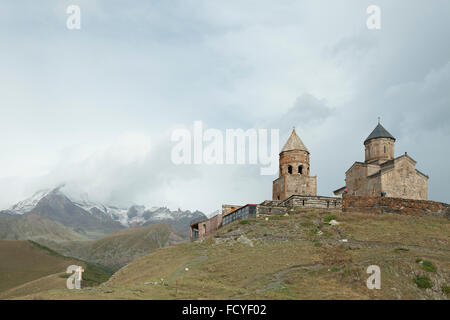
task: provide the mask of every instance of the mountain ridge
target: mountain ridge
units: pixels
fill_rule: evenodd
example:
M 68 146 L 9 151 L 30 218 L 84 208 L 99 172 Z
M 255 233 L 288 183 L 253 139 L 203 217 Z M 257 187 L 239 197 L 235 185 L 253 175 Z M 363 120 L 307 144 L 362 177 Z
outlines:
M 186 236 L 189 234 L 189 226 L 191 221 L 206 218 L 208 217 L 202 212 L 197 210 L 193 211 L 180 209 L 173 211 L 166 207 L 148 207 L 140 205 L 133 205 L 128 208 L 122 208 L 89 201 L 88 195 L 84 194 L 78 199 L 66 194 L 61 190 L 64 186 L 64 184 L 52 189 L 43 189 L 36 192 L 30 197 L 23 200 L 4 210 L 0 211 L 0 219 L 5 218 L 10 220 L 31 215 L 37 215 L 58 222 L 83 234 L 90 233 L 94 235 L 99 232 L 101 236 L 125 228 L 140 226 L 147 226 L 155 223 L 166 222 L 170 224 Z

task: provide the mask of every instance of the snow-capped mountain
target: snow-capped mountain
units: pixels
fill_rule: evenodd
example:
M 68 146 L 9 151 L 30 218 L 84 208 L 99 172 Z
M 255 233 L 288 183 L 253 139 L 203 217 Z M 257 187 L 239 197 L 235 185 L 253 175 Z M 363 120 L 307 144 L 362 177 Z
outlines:
M 99 228 L 116 229 L 121 227 L 144 226 L 160 222 L 166 222 L 187 235 L 191 221 L 206 218 L 206 215 L 199 211 L 192 212 L 188 210 L 184 211 L 180 209 L 173 211 L 166 207 L 147 207 L 138 205 L 134 205 L 129 208 L 120 208 L 90 201 L 86 193 L 77 198 L 65 195 L 61 190 L 64 186 L 60 186 L 54 189 L 41 190 L 37 192 L 32 196 L 14 205 L 7 210 L 2 212 L 15 215 L 38 214 L 72 227 L 79 228 L 87 228 L 91 226 Z
M 127 215 L 128 209 L 124 208 L 120 208 L 113 206 L 107 206 L 102 204 L 89 201 L 87 197 L 82 198 L 84 199 L 78 200 L 72 200 L 76 205 L 82 208 L 93 215 L 102 215 L 111 218 L 112 220 L 120 222 L 125 227 L 129 226 L 128 221 Z
M 11 207 L 6 211 L 9 211 L 16 214 L 21 214 L 21 215 L 31 211 L 36 206 L 38 202 L 52 191 L 51 189 L 43 189 L 45 190 L 40 190 L 35 193 L 31 197 L 19 202 Z

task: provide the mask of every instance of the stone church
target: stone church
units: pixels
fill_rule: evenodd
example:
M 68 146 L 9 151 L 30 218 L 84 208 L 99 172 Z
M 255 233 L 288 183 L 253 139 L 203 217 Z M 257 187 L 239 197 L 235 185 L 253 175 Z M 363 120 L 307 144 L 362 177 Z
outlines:
M 279 177 L 273 181 L 273 187 L 272 200 L 284 200 L 293 195 L 300 195 L 315 196 L 317 193 L 317 176 L 309 176 L 310 170 L 310 153 L 296 132 L 294 128 L 291 134 L 279 155 Z
M 335 195 L 342 194 L 346 188 L 348 193 L 363 196 L 380 196 L 382 192 L 387 197 L 427 200 L 428 194 L 428 176 L 416 169 L 416 161 L 406 153 L 398 157 L 394 158 L 394 146 L 396 139 L 379 123 L 364 142 L 365 150 L 365 162 L 355 162 L 345 173 L 345 178 L 346 186 L 334 191 Z

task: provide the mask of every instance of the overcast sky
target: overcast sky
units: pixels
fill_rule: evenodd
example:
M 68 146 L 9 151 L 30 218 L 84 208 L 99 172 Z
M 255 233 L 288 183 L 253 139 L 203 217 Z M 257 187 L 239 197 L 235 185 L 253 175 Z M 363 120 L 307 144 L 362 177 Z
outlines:
M 395 152 L 397 156 L 406 152 L 417 161 L 417 168 L 429 176 L 429 199 L 450 203 L 449 181 L 450 86 L 450 2 L 446 0 L 422 1 L 322 1 L 276 0 L 82 1 L 12 1 L 0 0 L 0 209 L 6 208 L 38 190 L 65 183 L 67 192 L 74 195 L 87 193 L 91 200 L 125 206 L 132 203 L 203 211 L 209 213 L 220 208 L 222 203 L 258 203 L 271 197 L 273 176 L 260 176 L 260 165 L 175 165 L 170 161 L 172 131 L 179 127 L 192 128 L 194 120 L 201 120 L 206 127 L 222 130 L 233 128 L 276 128 L 280 130 L 280 149 L 294 127 L 311 153 L 311 175 L 317 175 L 318 193 L 327 196 L 344 184 L 345 172 L 354 162 L 364 160 L 363 141 L 375 127 L 379 115 L 384 127 L 397 138 Z M 66 7 L 75 3 L 81 7 L 81 30 L 69 30 L 66 26 Z M 381 7 L 381 30 L 368 30 L 366 8 L 372 4 Z

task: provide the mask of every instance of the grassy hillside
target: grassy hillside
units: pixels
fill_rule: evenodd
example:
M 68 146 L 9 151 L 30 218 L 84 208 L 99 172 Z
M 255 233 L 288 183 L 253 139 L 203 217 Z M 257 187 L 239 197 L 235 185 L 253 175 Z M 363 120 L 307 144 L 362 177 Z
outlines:
M 65 272 L 68 266 L 73 265 L 81 265 L 86 270 L 83 274 L 83 286 L 95 286 L 109 279 L 110 274 L 92 264 L 76 259 L 63 256 L 50 249 L 31 241 L 11 240 L 0 240 L 0 299 L 9 298 L 56 288 L 66 288 L 65 284 L 67 276 Z
M 167 223 L 159 223 L 144 227 L 138 227 L 121 230 L 106 236 L 97 240 L 78 242 L 59 242 L 57 243 L 43 242 L 48 246 L 66 255 L 75 257 L 104 266 L 112 270 L 116 270 L 133 260 L 149 253 L 156 249 L 187 240 L 181 236 L 182 235 Z
M 192 243 L 182 243 L 160 249 L 133 262 L 118 271 L 106 282 L 95 288 L 75 291 L 55 290 L 29 295 L 25 298 L 65 299 L 257 299 L 448 299 L 450 282 L 450 220 L 445 218 L 392 215 L 346 214 L 335 212 L 334 217 L 321 210 L 311 210 L 302 213 L 298 212 L 289 216 L 273 216 L 267 221 L 263 217 L 234 223 L 226 226 L 213 236 L 205 240 Z M 374 264 L 381 268 L 381 290 L 370 290 L 366 288 L 367 267 Z M 334 218 L 341 224 L 333 226 L 327 223 Z
M 5 216 L 0 217 L 0 239 L 24 240 L 29 239 L 35 240 L 58 241 L 80 241 L 88 239 L 83 235 L 74 231 L 58 222 L 36 215 L 12 216 Z

